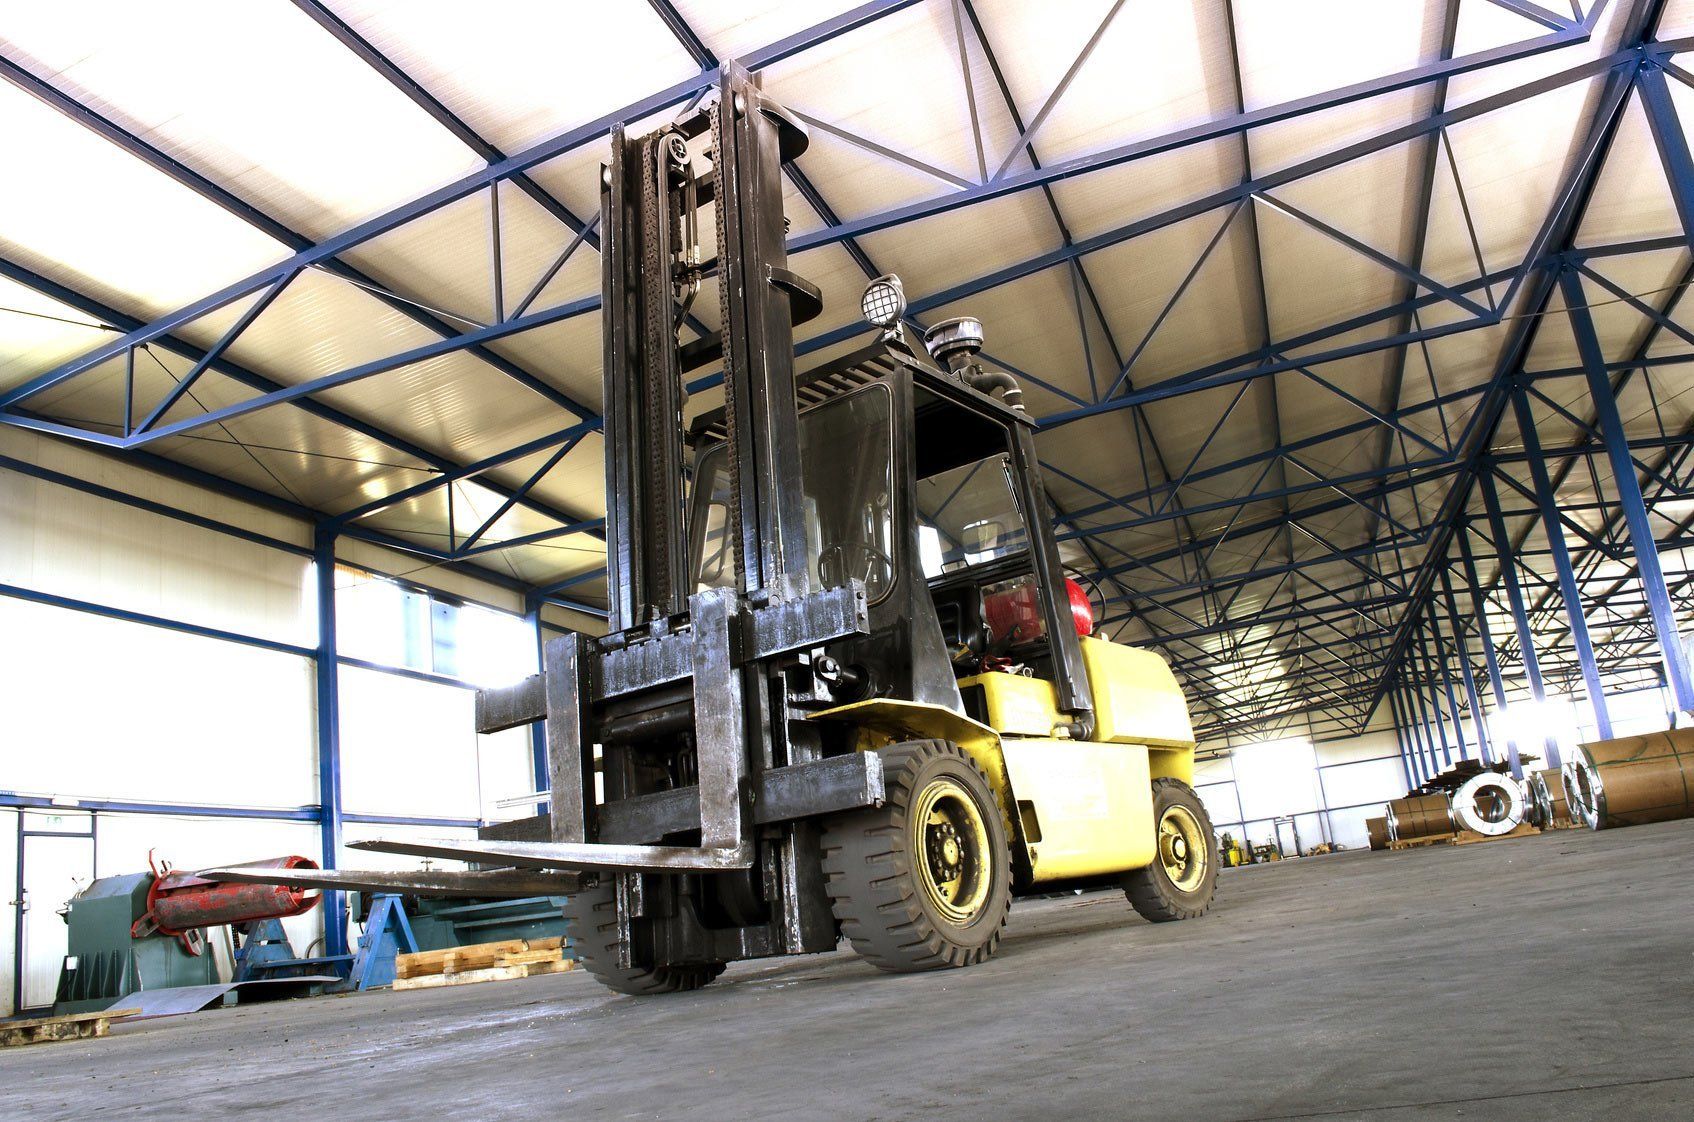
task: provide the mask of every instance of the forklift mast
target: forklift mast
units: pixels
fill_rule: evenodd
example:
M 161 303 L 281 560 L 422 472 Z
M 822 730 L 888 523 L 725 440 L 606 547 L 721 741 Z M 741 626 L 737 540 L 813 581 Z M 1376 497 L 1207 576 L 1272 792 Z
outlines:
M 822 310 L 818 289 L 787 270 L 780 167 L 805 149 L 805 131 L 737 65 L 724 66 L 716 101 L 648 135 L 632 138 L 619 126 L 602 177 L 609 631 L 602 639 L 569 633 L 544 645 L 542 673 L 517 686 L 478 694 L 478 728 L 485 733 L 545 719 L 551 806 L 543 837 L 532 826 L 434 855 L 590 872 L 645 873 L 742 872 L 749 881 L 760 877 L 752 834 L 756 822 L 780 821 L 877 800 L 881 791 L 874 763 L 823 761 L 816 745 L 795 734 L 787 671 L 826 644 L 869 633 L 863 583 L 821 590 L 810 588 L 793 365 L 792 327 Z M 735 579 L 731 586 L 696 590 L 688 559 L 684 498 L 683 375 L 722 359 Z M 686 346 L 678 341 L 683 314 L 710 277 L 716 280 L 722 329 Z M 698 829 L 699 845 L 660 844 Z M 702 258 L 702 231 L 716 239 L 716 254 Z M 748 885 L 747 900 L 763 896 L 769 885 Z
M 717 102 L 669 128 L 631 139 L 620 125 L 613 133 L 611 162 L 603 171 L 604 410 L 607 444 L 609 631 L 619 632 L 684 615 L 691 588 L 684 529 L 683 368 L 721 354 L 727 417 L 736 588 L 757 605 L 805 596 L 808 582 L 791 325 L 821 310 L 819 291 L 787 270 L 780 166 L 805 149 L 806 133 L 785 109 L 766 99 L 741 67 L 731 65 L 722 74 Z M 706 263 L 697 260 L 700 211 L 709 204 L 714 220 L 720 333 L 687 349 L 678 344 L 678 314 L 702 283 Z M 690 143 L 706 136 L 710 171 L 696 178 Z

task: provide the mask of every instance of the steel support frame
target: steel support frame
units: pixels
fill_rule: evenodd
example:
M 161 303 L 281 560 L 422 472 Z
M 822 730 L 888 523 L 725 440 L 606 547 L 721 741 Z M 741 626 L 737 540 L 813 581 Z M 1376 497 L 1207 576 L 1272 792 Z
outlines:
M 1611 739 L 1612 729 L 1600 669 L 1597 664 L 1576 576 L 1566 544 L 1555 491 L 1543 457 L 1534 414 L 1524 388 L 1518 384 L 1511 394 L 1539 511 L 1540 521 L 1554 565 L 1571 637 L 1581 668 L 1587 697 L 1594 714 L 1601 739 Z
M 1569 309 L 1568 313 L 1587 374 L 1591 402 L 1596 410 L 1617 497 L 1624 514 L 1629 543 L 1648 605 L 1671 693 L 1676 706 L 1684 712 L 1694 711 L 1694 676 L 1690 672 L 1688 655 L 1676 622 L 1655 539 L 1611 382 L 1604 368 L 1603 352 L 1584 298 L 1582 282 L 1574 272 L 1567 271 L 1559 278 Z M 1688 186 L 1694 189 L 1694 171 Z
M 1511 58 L 1523 57 L 1527 53 L 1536 53 L 1569 43 L 1584 41 L 1587 37 L 1586 29 L 1592 25 L 1599 12 L 1598 6 L 1592 8 L 1580 24 L 1572 24 L 1563 31 L 1572 33 L 1557 42 L 1552 41 L 1554 37 L 1548 37 L 1547 43 L 1536 42 L 1531 45 L 1518 45 L 1509 52 L 1487 62 L 1480 62 L 1473 55 L 1450 65 L 1444 59 L 1441 64 L 1420 68 L 1416 71 L 1365 84 L 1336 94 L 1322 96 L 1340 98 L 1333 103 L 1340 104 L 1382 94 L 1390 88 L 1405 88 L 1409 85 L 1444 82 L 1450 75 Z M 1475 434 L 1489 428 L 1488 409 L 1477 409 L 1474 414 L 1471 426 L 1466 428 L 1465 438 L 1444 442 L 1450 445 L 1450 450 L 1436 457 L 1426 465 L 1432 470 L 1450 470 L 1467 462 L 1463 449 L 1469 444 L 1473 444 Z M 1157 515 L 1161 521 L 1188 518 L 1193 512 L 1180 504 L 1175 491 L 1181 484 L 1170 479 L 1166 472 L 1166 480 L 1160 485 L 1166 489 L 1163 493 L 1164 501 Z M 1491 281 L 1504 279 L 1516 284 L 1527 283 L 1526 278 L 1538 276 L 1547 258 L 1539 255 L 1523 265 L 1487 279 Z M 1251 123 L 1239 119 L 1213 123 L 1205 127 L 1215 131 L 1216 136 L 1233 135 L 1243 135 L 1247 129 L 1268 123 L 1272 118 L 1256 119 Z M 1043 172 L 1053 178 L 1041 178 L 1023 184 L 1015 189 L 1032 189 L 1038 187 L 1045 190 L 1047 184 L 1065 176 L 1082 174 L 1096 166 L 1082 167 L 1081 165 L 1057 170 L 1036 168 L 1038 172 Z M 1360 423 L 1366 428 L 1381 427 L 1386 437 L 1392 438 L 1398 411 L 1389 410 L 1381 417 L 1376 417 Z M 1624 58 L 1633 48 L 1627 35 L 1624 48 L 1603 61 L 1605 66 L 1595 63 L 1596 68 L 1584 73 L 1602 73 L 1606 66 L 1615 67 L 1626 65 Z M 1649 59 L 1640 65 L 1640 78 L 1644 99 L 1648 98 L 1648 87 L 1652 74 L 1659 73 L 1658 81 L 1662 84 L 1662 70 L 1656 70 Z M 1222 631 L 1226 632 L 1238 629 L 1244 631 L 1260 622 L 1262 617 L 1268 619 L 1264 613 L 1250 617 L 1243 617 L 1238 621 L 1226 620 Z M 883 14 L 883 9 L 892 10 L 905 5 L 868 5 L 848 15 L 859 20 L 874 18 L 876 14 Z M 1440 114 L 1421 124 L 1429 126 L 1414 134 L 1420 136 L 1438 136 L 1438 130 L 1450 122 Z M 1427 586 L 1423 589 L 1410 588 L 1402 603 L 1409 608 L 1417 608 L 1420 598 L 1432 595 Z M 1271 114 L 1286 112 L 1291 116 L 1311 112 L 1323 106 L 1315 103 L 1298 107 L 1276 107 L 1266 112 Z M 1393 580 L 1401 583 L 1409 573 L 1414 579 L 1420 572 L 1419 568 L 1397 565 Z M 1263 498 L 1267 493 L 1255 490 L 1253 494 L 1243 496 L 1238 500 L 1231 501 L 1239 509 Z M 454 556 L 454 551 L 430 551 L 423 546 L 414 551 L 434 559 L 446 559 Z M 1087 248 L 1067 244 L 1067 251 L 1074 251 L 1074 255 L 1067 259 L 1067 264 L 1080 265 L 1082 254 L 1088 252 Z M 1160 142 L 1178 146 L 1182 144 L 1197 142 L 1197 137 L 1160 138 Z M 1410 337 L 1400 338 L 1405 333 L 1399 332 L 1388 340 L 1380 342 L 1382 346 L 1387 346 L 1397 339 L 1402 347 L 1416 341 Z M 1307 492 L 1326 487 L 1339 490 L 1333 481 L 1320 480 L 1306 487 Z M 393 548 L 399 547 L 397 540 L 379 535 L 366 538 Z M 1396 315 L 1413 315 L 1417 306 L 1428 307 L 1428 297 L 1424 297 L 1425 303 L 1409 308 L 1389 309 Z M 1303 357 L 1289 362 L 1288 369 L 1299 369 L 1311 364 L 1312 359 Z M 1203 597 L 1213 590 L 1204 581 L 1196 582 L 1178 582 L 1196 584 L 1195 590 Z M 1280 466 L 1290 450 L 1279 446 L 1275 451 L 1272 458 Z M 1125 161 L 1146 156 L 1149 152 L 1119 153 Z M 1020 177 L 1012 176 L 1003 181 L 996 181 L 996 189 L 1008 187 Z M 367 537 L 359 528 L 348 527 L 343 531 L 349 536 Z M 831 227 L 845 240 L 851 237 L 851 232 L 842 233 L 841 228 L 847 224 L 836 223 Z M 1326 561 L 1337 559 L 1332 557 L 1319 557 L 1310 559 L 1310 566 L 1320 566 Z M 1438 656 L 1443 654 L 1438 629 L 1435 633 L 1435 649 Z M 1285 484 L 1281 489 L 1283 502 L 1292 496 L 1292 489 Z M 1383 654 L 1383 666 L 1390 665 L 1393 656 L 1392 650 Z M 1486 634 L 1486 624 L 1483 622 L 1485 654 L 1491 649 Z M 1245 583 L 1240 576 L 1225 575 L 1222 579 Z M 1261 193 L 1273 186 L 1260 183 L 1255 185 L 1255 189 Z M 1480 713 L 1473 703 L 1472 709 L 1478 723 L 1479 735 L 1481 720 Z M 1353 502 L 1357 498 L 1343 498 L 1337 501 L 1338 506 Z M 1456 289 L 1461 295 L 1476 291 L 1474 287 Z M 1539 239 L 1539 244 L 1550 244 L 1559 240 L 1553 238 Z M 1172 642 L 1185 641 L 1180 634 L 1173 634 Z M 1495 668 L 1491 685 L 1498 686 L 1497 676 L 1498 672 Z M 1176 559 L 1185 561 L 1187 551 L 1180 551 Z M 1431 521 L 1437 526 L 1442 524 L 1443 518 L 1439 516 Z M 1254 376 L 1261 376 L 1265 372 L 1254 366 Z M 1451 677 L 1446 677 L 1447 691 L 1451 693 Z M 1408 479 L 1416 478 L 1416 470 L 1408 471 Z M 848 29 L 847 24 L 859 25 L 849 20 L 841 26 L 843 30 Z M 1130 400 L 1120 407 L 1131 407 L 1137 402 Z M 1436 704 L 1437 721 L 1440 721 L 1440 704 Z M 970 199 L 960 201 L 955 205 L 969 205 Z M 1482 387 L 1479 392 L 1492 392 L 1491 387 Z M 1300 511 L 1296 517 L 1306 518 L 1306 511 Z M 1461 656 L 1462 667 L 1468 671 L 1468 665 Z M 1433 619 L 1429 619 L 1429 626 L 1439 627 Z M 1366 718 L 1371 707 L 1368 703 L 1365 707 Z M 1164 643 L 1163 635 L 1157 637 L 1157 641 Z M 1671 165 L 1671 157 L 1666 156 L 1667 165 Z M 871 8 L 879 9 L 876 13 L 868 12 Z M 1417 613 L 1408 611 L 1409 615 L 1415 618 Z M 1184 471 L 1183 478 L 1188 478 L 1190 473 Z M 1006 283 L 1006 278 L 1001 278 L 998 283 Z M 1439 446 L 1432 445 L 1431 450 L 1438 450 Z M 1203 372 L 1196 372 L 1202 376 L 1210 376 Z M 1112 399 L 1112 404 L 1117 406 L 1117 399 Z M 1160 218 L 1175 220 L 1167 215 Z M 1102 162 L 1098 166 L 1112 166 Z M 1654 112 L 1649 101 L 1649 112 Z M 572 528 L 581 529 L 581 527 L 568 527 L 565 532 Z M 1229 374 L 1226 370 L 1216 374 Z M 1386 510 L 1385 499 L 1381 505 Z M 472 547 L 481 543 L 472 542 Z M 1665 146 L 1661 140 L 1661 151 Z M 1428 657 L 1427 648 L 1423 656 Z M 909 216 L 902 221 L 912 220 Z M 1334 154 L 1338 160 L 1341 154 Z M 1325 434 L 1329 438 L 1335 434 Z M 1361 560 L 1359 556 L 1352 560 Z M 1533 656 L 1533 647 L 1529 652 Z M 1412 288 L 1417 290 L 1414 282 Z M 1460 640 L 1461 653 L 1463 648 Z

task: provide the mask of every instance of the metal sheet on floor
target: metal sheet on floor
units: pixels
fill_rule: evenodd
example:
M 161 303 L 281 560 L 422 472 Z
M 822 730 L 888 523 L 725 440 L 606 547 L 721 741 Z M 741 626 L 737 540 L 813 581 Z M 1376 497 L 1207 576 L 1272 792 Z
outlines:
M 285 996 L 284 992 L 266 993 L 266 990 L 292 988 L 303 989 L 315 984 L 326 984 L 342 981 L 334 974 L 290 978 L 262 979 L 238 983 L 225 983 L 163 988 L 133 993 L 117 999 L 117 1004 L 125 1008 L 139 1009 L 137 1013 L 124 1018 L 121 1023 L 200 1011 L 220 1002 L 231 990 L 240 991 L 241 996 L 257 997 L 262 995 L 267 998 Z

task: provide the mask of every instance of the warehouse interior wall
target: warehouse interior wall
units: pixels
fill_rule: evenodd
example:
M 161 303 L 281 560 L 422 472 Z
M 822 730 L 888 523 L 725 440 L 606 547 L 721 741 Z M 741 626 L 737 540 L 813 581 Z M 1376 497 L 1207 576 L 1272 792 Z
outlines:
M 317 604 L 310 524 L 55 439 L 0 428 L 0 635 L 0 675 L 10 695 L 32 700 L 0 711 L 0 873 L 9 903 L 29 896 L 27 912 L 13 902 L 0 925 L 0 1014 L 50 999 L 64 935 L 56 912 L 89 878 L 145 870 L 151 854 L 184 869 L 294 854 L 321 855 L 315 666 Z M 535 775 L 527 729 L 480 737 L 473 728 L 474 689 L 520 679 L 537 668 L 536 636 L 518 592 L 435 567 L 352 538 L 337 545 L 341 783 L 345 843 L 380 836 L 473 836 L 478 822 L 530 814 Z M 322 908 L 287 923 L 297 952 L 322 948 Z M 399 866 L 411 859 L 342 850 L 342 862 L 367 867 Z M 93 834 L 86 843 L 38 834 Z
M 1387 718 L 1379 712 L 1361 735 L 1317 741 L 1297 734 L 1260 741 L 1202 745 L 1196 761 L 1194 785 L 1218 833 L 1229 832 L 1248 845 L 1272 844 L 1290 857 L 1296 853 L 1296 830 L 1301 853 L 1323 842 L 1350 849 L 1368 845 L 1365 818 L 1380 815 L 1383 803 L 1404 794 L 1409 784 L 1396 736 Z

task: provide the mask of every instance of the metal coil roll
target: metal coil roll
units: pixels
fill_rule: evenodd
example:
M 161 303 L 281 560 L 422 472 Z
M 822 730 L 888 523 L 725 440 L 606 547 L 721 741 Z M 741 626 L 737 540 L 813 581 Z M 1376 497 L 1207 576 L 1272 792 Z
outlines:
M 1577 778 L 1575 761 L 1564 763 L 1560 769 L 1560 785 L 1567 801 L 1567 811 L 1572 821 L 1593 828 L 1593 824 L 1590 818 L 1590 808 L 1585 805 Z
M 1566 798 L 1560 769 L 1549 768 L 1536 773 L 1531 780 L 1534 797 L 1539 809 L 1537 826 L 1550 827 L 1571 821 L 1570 807 Z
M 1580 810 L 1583 821 L 1593 830 L 1677 819 L 1694 815 L 1694 729 L 1678 729 L 1579 745 L 1569 766 L 1566 792 L 1573 805 L 1573 816 Z
M 1517 828 L 1524 820 L 1526 805 L 1524 790 L 1515 779 L 1485 770 L 1467 780 L 1452 797 L 1452 816 L 1463 828 L 1484 836 L 1502 836 Z
M 1452 808 L 1445 794 L 1431 794 L 1394 800 L 1387 804 L 1386 813 L 1394 841 L 1401 841 L 1453 832 Z
M 1366 818 L 1366 824 L 1369 841 L 1369 848 L 1373 850 L 1383 850 L 1388 847 L 1389 835 L 1387 817 Z

